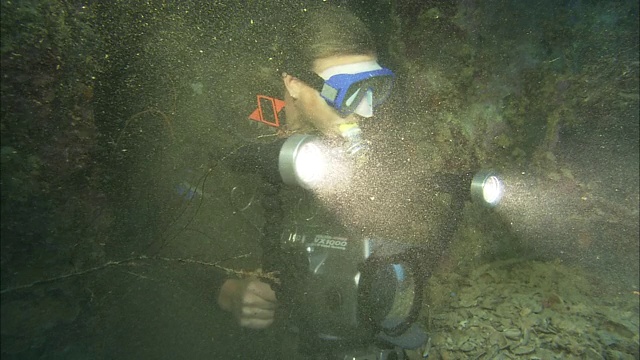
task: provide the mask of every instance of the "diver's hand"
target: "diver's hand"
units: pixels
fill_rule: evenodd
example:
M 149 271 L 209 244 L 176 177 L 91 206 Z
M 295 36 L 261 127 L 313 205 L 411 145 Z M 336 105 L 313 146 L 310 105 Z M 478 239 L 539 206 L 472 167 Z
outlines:
M 277 306 L 275 292 L 271 289 L 270 285 L 252 277 L 248 279 L 230 279 L 226 280 L 221 289 L 218 298 L 218 303 L 221 308 L 232 313 L 237 320 L 240 326 L 256 329 L 260 329 L 265 328 L 272 324 L 274 320 L 275 310 Z

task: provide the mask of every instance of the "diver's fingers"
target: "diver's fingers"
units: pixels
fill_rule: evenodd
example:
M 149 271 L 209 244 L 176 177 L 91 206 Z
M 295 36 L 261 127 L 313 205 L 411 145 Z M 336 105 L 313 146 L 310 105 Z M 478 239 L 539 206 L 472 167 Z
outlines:
M 253 329 L 263 329 L 269 326 L 273 323 L 274 319 L 256 319 L 250 318 L 252 319 L 240 319 L 240 326 Z
M 243 301 L 245 305 L 260 307 L 267 309 L 275 309 L 277 306 L 275 292 L 271 289 L 270 285 L 256 280 L 250 282 L 247 287 Z
M 262 308 L 248 307 L 243 307 L 241 317 L 243 319 L 258 319 L 267 320 L 275 318 L 275 312 L 276 311 Z

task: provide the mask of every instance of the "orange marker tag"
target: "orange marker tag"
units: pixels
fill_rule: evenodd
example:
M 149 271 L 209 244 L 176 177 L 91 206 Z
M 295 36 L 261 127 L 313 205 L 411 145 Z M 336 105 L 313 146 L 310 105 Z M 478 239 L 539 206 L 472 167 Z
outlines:
M 274 127 L 279 127 L 280 123 L 279 118 L 279 113 L 285 105 L 284 101 L 274 98 L 261 95 L 257 95 L 257 101 L 258 107 L 249 115 L 249 119 L 261 122 Z

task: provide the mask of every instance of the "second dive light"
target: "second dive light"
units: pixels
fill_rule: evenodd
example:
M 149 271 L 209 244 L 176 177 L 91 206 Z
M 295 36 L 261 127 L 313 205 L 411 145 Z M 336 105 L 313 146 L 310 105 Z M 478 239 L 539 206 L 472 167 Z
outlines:
M 493 171 L 487 170 L 481 170 L 473 176 L 471 183 L 471 196 L 473 201 L 480 201 L 491 207 L 497 206 L 501 200 L 504 194 L 504 185 L 501 179 Z

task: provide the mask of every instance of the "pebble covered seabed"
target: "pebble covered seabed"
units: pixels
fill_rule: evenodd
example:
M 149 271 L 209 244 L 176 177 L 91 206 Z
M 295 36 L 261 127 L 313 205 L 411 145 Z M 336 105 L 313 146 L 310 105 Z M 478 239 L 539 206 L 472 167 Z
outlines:
M 423 309 L 422 323 L 433 335 L 419 355 L 431 359 L 638 359 L 639 297 L 633 289 L 616 289 L 615 284 L 607 284 L 577 268 L 570 267 L 557 262 L 543 262 L 514 259 L 490 263 L 475 269 L 465 276 L 451 272 L 434 276 L 430 281 L 433 303 Z

